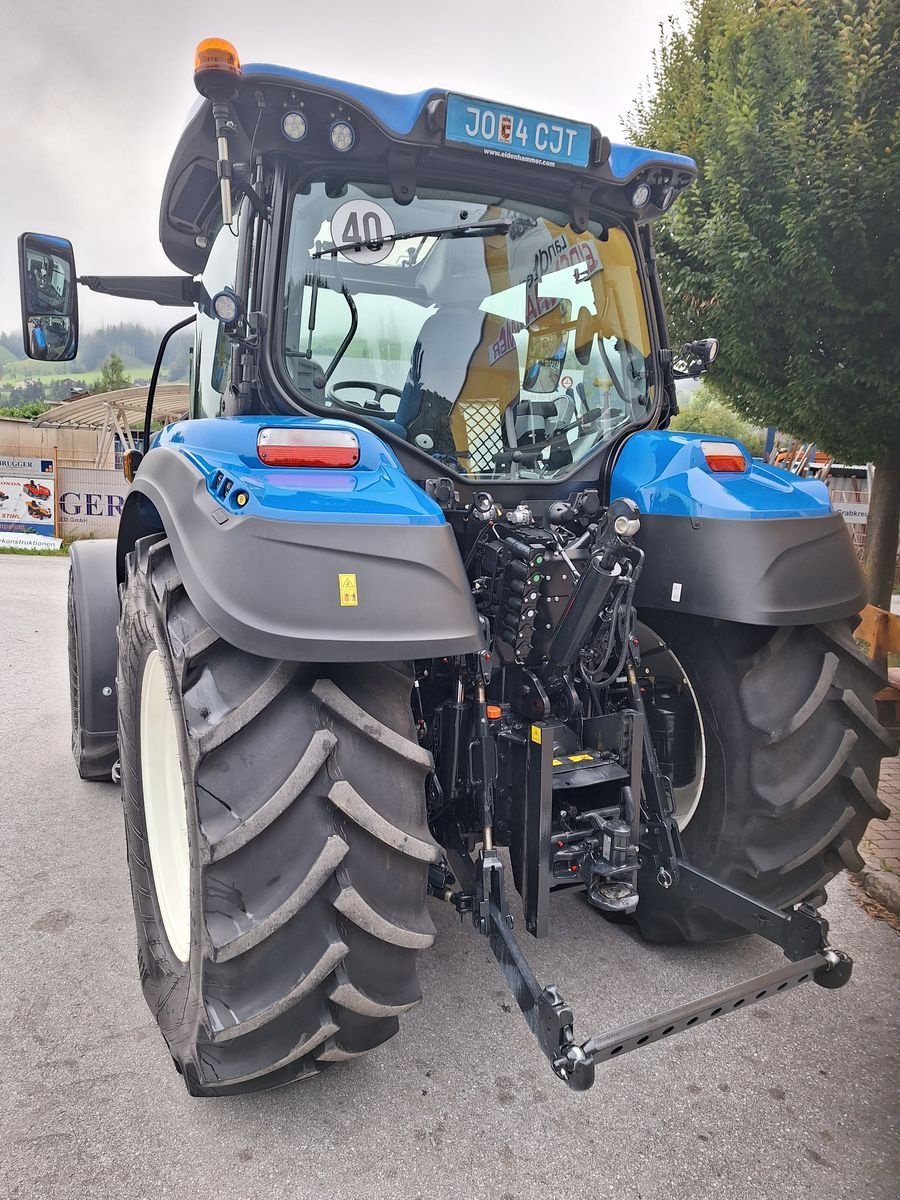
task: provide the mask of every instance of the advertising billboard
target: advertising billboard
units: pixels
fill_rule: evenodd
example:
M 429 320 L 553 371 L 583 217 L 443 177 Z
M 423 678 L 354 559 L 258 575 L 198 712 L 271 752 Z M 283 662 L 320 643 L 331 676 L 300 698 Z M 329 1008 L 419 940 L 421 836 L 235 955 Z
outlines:
M 58 545 L 57 496 L 57 475 L 55 458 L 8 457 L 0 454 L 0 545 L 27 546 L 34 545 L 39 546 Z

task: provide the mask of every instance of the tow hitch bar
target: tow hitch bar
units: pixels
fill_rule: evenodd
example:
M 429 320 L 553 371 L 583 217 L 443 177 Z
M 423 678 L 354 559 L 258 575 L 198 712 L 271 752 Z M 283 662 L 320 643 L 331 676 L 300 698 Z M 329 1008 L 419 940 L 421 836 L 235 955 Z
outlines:
M 575 1091 L 586 1091 L 593 1085 L 597 1065 L 789 990 L 811 980 L 826 988 L 840 988 L 851 978 L 852 958 L 827 946 L 828 922 L 806 904 L 785 912 L 768 907 L 702 873 L 683 860 L 674 860 L 672 873 L 667 872 L 657 886 L 688 888 L 698 901 L 701 897 L 733 921 L 781 946 L 790 961 L 786 965 L 684 1004 L 578 1042 L 574 1030 L 574 1012 L 555 986 L 541 986 L 512 931 L 512 921 L 503 899 L 503 862 L 490 850 L 490 872 L 474 872 L 475 863 L 461 847 L 449 857 L 464 890 L 449 895 L 445 886 L 440 894 L 450 899 L 461 914 L 470 914 L 484 934 L 528 1025 L 556 1075 Z M 490 895 L 480 895 L 482 879 L 490 878 Z

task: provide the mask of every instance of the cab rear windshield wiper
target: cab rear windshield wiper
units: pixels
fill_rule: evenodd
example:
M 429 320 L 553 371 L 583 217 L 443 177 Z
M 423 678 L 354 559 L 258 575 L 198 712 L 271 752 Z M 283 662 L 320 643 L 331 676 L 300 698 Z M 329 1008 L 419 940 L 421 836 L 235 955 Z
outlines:
M 452 226 L 429 228 L 405 232 L 398 232 L 373 240 L 360 239 L 331 246 L 313 253 L 310 258 L 317 259 L 352 250 L 375 250 L 405 240 L 435 237 L 463 238 L 468 237 L 480 237 L 508 233 L 512 225 L 512 219 L 497 219 Z

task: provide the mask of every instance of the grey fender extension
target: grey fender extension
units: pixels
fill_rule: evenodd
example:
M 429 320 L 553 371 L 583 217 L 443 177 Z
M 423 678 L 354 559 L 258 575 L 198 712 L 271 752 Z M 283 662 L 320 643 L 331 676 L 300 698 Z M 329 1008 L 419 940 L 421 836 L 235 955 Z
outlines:
M 203 475 L 180 453 L 162 445 L 151 450 L 141 464 L 122 518 L 137 510 L 142 495 L 156 506 L 187 593 L 205 621 L 223 638 L 243 651 L 272 659 L 313 662 L 395 661 L 474 652 L 484 646 L 471 592 L 451 527 L 447 525 L 354 524 L 281 520 L 227 513 L 208 492 Z M 358 605 L 341 606 L 337 576 L 348 571 L 357 575 Z
M 859 564 L 841 514 L 831 513 L 813 517 L 742 520 L 642 514 L 640 531 L 636 540 L 647 555 L 634 600 L 638 608 L 652 608 L 750 624 L 775 626 L 817 624 L 855 615 L 865 605 L 865 588 Z

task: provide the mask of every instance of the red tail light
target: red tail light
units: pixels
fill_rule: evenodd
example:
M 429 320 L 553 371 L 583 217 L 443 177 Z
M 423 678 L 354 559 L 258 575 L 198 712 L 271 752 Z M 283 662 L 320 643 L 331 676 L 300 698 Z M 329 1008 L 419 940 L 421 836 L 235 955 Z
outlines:
M 357 465 L 360 456 L 359 443 L 356 435 L 348 431 L 324 429 L 270 427 L 260 430 L 258 437 L 258 457 L 265 465 L 280 467 L 329 468 L 351 468 Z
M 747 465 L 747 461 L 743 449 L 735 442 L 704 441 L 700 442 L 701 448 L 710 470 L 714 472 L 745 472 Z

